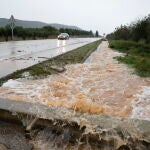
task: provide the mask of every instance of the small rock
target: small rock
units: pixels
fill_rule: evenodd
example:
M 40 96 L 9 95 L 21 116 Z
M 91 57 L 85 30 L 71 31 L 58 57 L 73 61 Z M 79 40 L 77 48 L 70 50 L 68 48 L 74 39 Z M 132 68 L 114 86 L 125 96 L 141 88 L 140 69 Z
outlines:
M 22 75 L 22 77 L 26 78 L 30 77 L 30 73 L 28 72 L 23 72 Z
M 62 72 L 66 70 L 64 67 L 55 66 L 51 66 L 51 68 L 58 71 L 58 72 Z

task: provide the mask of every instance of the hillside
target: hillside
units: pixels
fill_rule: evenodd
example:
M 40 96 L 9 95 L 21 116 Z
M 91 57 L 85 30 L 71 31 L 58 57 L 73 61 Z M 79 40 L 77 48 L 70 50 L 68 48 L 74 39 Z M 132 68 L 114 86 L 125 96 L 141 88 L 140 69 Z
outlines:
M 53 27 L 57 28 L 58 29 L 63 28 L 72 29 L 76 29 L 80 30 L 82 29 L 76 26 L 64 25 L 65 24 L 52 23 L 53 24 L 48 24 L 51 25 Z
M 77 29 L 82 29 L 80 28 L 75 26 L 63 25 L 65 24 L 52 23 L 50 24 L 38 21 L 27 21 L 15 19 L 16 23 L 15 22 L 16 26 L 21 26 L 25 28 L 41 28 L 45 26 L 48 26 L 49 25 L 54 27 L 58 29 L 62 28 Z M 7 25 L 9 20 L 9 19 L 4 18 L 0 18 L 0 27 L 3 27 Z

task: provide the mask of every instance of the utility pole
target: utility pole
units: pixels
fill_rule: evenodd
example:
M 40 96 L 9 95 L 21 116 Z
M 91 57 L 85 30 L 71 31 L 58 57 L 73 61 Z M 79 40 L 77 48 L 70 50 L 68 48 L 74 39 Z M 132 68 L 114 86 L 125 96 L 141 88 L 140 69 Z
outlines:
M 15 20 L 13 15 L 11 15 L 10 19 L 9 19 L 11 31 L 12 31 L 12 41 L 14 38 L 14 32 L 15 24 Z

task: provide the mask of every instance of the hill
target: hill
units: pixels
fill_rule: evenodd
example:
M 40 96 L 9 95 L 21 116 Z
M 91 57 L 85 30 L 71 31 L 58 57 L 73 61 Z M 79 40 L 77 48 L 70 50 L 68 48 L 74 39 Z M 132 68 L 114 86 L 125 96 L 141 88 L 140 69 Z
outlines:
M 48 24 L 51 25 L 53 27 L 57 28 L 58 29 L 62 28 L 69 29 L 76 29 L 80 30 L 82 29 L 76 26 L 64 25 L 65 24 L 52 23 L 53 24 Z
M 82 29 L 76 26 L 73 26 L 61 24 L 55 23 L 48 24 L 48 23 L 37 21 L 27 21 L 23 20 L 15 19 L 16 23 L 15 22 L 16 26 L 21 26 L 25 28 L 41 28 L 45 26 L 48 26 L 49 25 L 58 29 L 62 28 L 77 29 L 81 30 Z M 9 20 L 9 19 L 4 18 L 0 18 L 0 27 L 3 27 L 7 25 Z

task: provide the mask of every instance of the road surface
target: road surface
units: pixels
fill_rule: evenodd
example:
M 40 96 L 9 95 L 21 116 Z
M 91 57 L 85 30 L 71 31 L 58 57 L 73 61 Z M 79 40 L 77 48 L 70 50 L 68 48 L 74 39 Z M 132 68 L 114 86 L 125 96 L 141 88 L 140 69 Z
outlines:
M 0 42 L 0 78 L 5 76 L 17 70 L 23 69 L 38 63 L 61 54 L 79 47 L 92 42 L 98 40 L 97 38 L 71 38 L 73 39 L 65 40 L 61 40 L 61 41 L 56 39 L 40 40 L 21 41 L 5 42 Z

